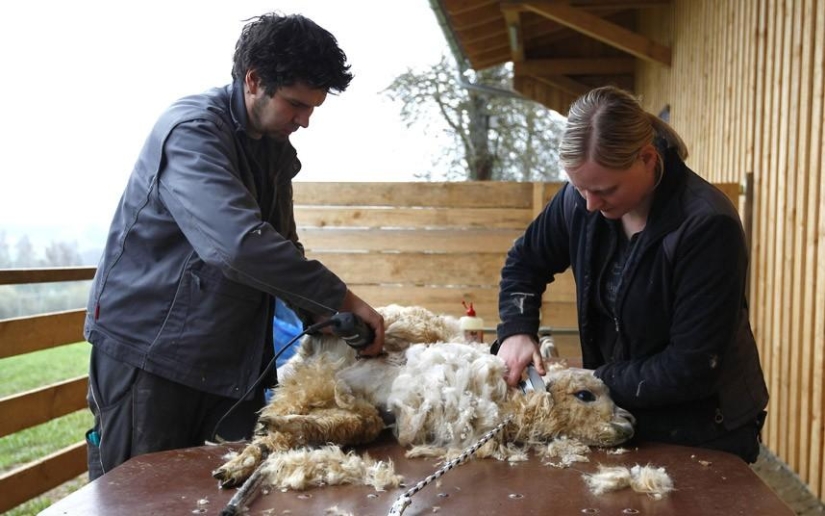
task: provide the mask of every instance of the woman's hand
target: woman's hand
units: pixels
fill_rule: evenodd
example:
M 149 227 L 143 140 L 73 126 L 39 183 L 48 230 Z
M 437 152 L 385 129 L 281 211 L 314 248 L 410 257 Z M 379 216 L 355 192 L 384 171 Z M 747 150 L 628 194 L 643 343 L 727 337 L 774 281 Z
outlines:
M 507 384 L 512 387 L 517 386 L 526 367 L 532 363 L 539 374 L 544 376 L 546 372 L 543 361 L 541 357 L 538 343 L 531 336 L 524 334 L 509 336 L 501 343 L 497 354 L 505 363 L 507 367 L 505 378 Z

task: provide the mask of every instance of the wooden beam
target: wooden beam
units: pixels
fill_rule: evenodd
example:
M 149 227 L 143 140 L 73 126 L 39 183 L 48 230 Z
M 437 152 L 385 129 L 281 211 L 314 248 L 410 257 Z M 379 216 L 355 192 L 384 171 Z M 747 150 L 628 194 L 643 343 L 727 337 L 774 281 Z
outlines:
M 521 23 L 521 13 L 513 10 L 505 10 L 503 12 L 505 19 L 508 40 L 510 45 L 511 55 L 513 63 L 519 63 L 525 61 L 524 42 L 524 34 Z
M 578 8 L 582 8 L 590 10 L 599 10 L 605 8 L 610 8 L 623 10 L 661 7 L 670 5 L 673 0 L 576 0 L 544 0 L 544 3 L 552 4 L 567 5 Z M 505 0 L 504 3 L 513 4 L 521 3 L 521 0 L 509 1 Z
M 8 319 L 0 321 L 0 358 L 4 358 L 35 351 L 52 348 L 57 346 L 84 341 L 83 329 L 86 311 L 82 309 L 35 316 Z
M 26 284 L 37 283 L 57 282 L 91 280 L 94 276 L 96 267 L 64 267 L 62 268 L 42 268 L 20 269 L 0 269 L 0 285 Z
M 577 97 L 585 94 L 593 88 L 589 86 L 562 75 L 547 75 L 543 76 L 533 76 L 535 80 L 544 84 L 568 93 Z
M 29 391 L 0 399 L 0 437 L 8 435 L 30 427 L 44 423 L 87 407 L 86 397 L 88 385 L 88 376 L 81 376 Z
M 516 65 L 516 74 L 537 76 L 556 75 L 579 75 L 602 74 L 607 75 L 630 74 L 635 73 L 635 58 L 600 58 L 564 58 L 542 59 L 529 59 Z
M 473 12 L 480 8 L 487 7 L 498 2 L 496 0 L 442 0 L 442 4 L 447 13 L 454 15 Z
M 599 41 L 612 46 L 644 60 L 654 63 L 670 66 L 671 62 L 671 49 L 652 40 L 586 11 L 568 5 L 546 0 L 534 0 L 512 5 L 545 17 Z
M 78 476 L 87 470 L 87 454 L 85 441 L 81 441 L 13 471 L 0 475 L 0 513 L 7 511 L 33 498 Z

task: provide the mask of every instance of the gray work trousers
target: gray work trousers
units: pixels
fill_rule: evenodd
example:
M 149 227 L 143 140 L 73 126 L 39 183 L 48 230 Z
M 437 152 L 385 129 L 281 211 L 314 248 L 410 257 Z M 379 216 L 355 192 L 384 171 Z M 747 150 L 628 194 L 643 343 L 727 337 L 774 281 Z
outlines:
M 89 477 L 92 481 L 132 457 L 147 453 L 202 445 L 216 438 L 212 435 L 216 424 L 238 400 L 202 392 L 160 377 L 119 361 L 93 347 L 91 355 L 87 401 L 94 416 L 94 427 L 86 433 Z M 221 423 L 217 431 L 218 437 L 228 441 L 251 439 L 258 413 L 265 403 L 263 389 L 258 390 L 252 399 L 240 403 Z

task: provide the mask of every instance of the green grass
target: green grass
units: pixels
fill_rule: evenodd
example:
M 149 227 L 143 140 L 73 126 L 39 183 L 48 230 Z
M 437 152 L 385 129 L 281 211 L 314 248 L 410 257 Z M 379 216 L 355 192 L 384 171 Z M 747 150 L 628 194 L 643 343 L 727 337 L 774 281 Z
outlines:
M 3 359 L 0 359 L 0 371 L 3 371 L 3 380 L 0 384 L 0 397 L 22 392 L 56 382 L 88 373 L 88 366 L 91 347 L 88 343 L 82 342 Z
M 83 342 L 3 359 L 0 359 L 3 380 L 0 384 L 0 397 L 8 396 L 86 374 L 91 346 Z M 0 438 L 0 473 L 6 472 L 84 439 L 85 431 L 92 425 L 93 419 L 91 413 L 85 409 L 40 425 Z M 34 499 L 5 513 L 4 516 L 34 516 L 55 501 L 81 486 L 84 482 L 75 480 L 66 484 L 52 493 Z
M 0 438 L 0 472 L 5 472 L 23 464 L 37 459 L 75 443 L 84 439 L 86 430 L 93 424 L 93 418 L 89 410 L 81 410 L 31 428 Z

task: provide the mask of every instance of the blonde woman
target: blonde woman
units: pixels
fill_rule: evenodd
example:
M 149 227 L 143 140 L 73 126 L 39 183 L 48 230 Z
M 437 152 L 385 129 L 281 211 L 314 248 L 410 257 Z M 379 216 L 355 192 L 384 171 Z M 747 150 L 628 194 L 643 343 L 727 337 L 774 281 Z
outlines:
M 536 336 L 542 294 L 555 275 L 571 267 L 575 277 L 583 366 L 605 381 L 617 403 L 637 417 L 637 439 L 727 450 L 750 462 L 756 461 L 768 394 L 749 321 L 745 293 L 748 256 L 741 222 L 736 210 L 723 193 L 686 167 L 687 148 L 676 132 L 664 122 L 643 110 L 635 97 L 616 87 L 601 87 L 588 92 L 572 104 L 559 154 L 570 180 L 514 244 L 503 267 L 499 305 L 498 354 L 508 365 L 507 383 L 516 386 L 523 370 L 532 362 L 543 373 Z

